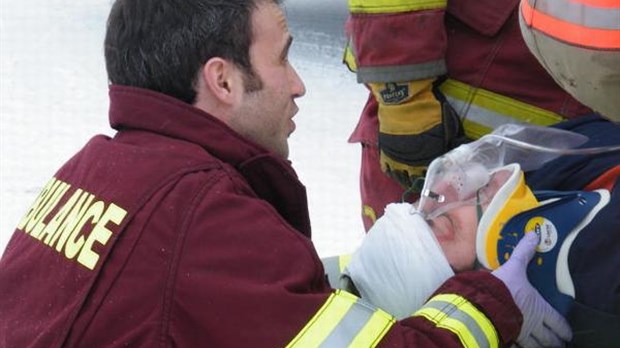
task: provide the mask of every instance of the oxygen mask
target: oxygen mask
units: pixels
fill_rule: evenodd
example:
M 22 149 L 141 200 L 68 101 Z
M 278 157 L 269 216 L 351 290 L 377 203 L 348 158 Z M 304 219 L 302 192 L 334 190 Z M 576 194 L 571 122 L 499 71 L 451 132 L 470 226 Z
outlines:
M 540 168 L 546 163 L 562 155 L 581 155 L 620 151 L 620 146 L 574 149 L 586 142 L 588 138 L 581 134 L 554 128 L 535 126 L 510 124 L 499 127 L 492 133 L 488 134 L 473 142 L 459 146 L 430 163 L 417 207 L 417 211 L 426 219 L 432 219 L 450 210 L 466 205 L 480 205 L 489 202 L 493 197 L 484 189 L 489 183 L 494 172 L 498 169 L 510 163 L 518 163 L 524 172 Z
M 490 172 L 483 164 L 472 160 L 472 153 L 467 145 L 463 145 L 433 161 L 429 167 L 424 186 L 421 193 L 418 210 L 426 219 L 432 219 L 452 209 L 465 205 L 474 205 L 487 203 L 488 199 L 482 189 L 490 180 Z

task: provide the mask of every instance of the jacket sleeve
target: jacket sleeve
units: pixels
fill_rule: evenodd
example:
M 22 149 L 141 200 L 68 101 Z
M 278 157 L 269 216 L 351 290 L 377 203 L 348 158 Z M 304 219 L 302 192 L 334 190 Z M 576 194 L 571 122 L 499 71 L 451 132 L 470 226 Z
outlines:
M 501 347 L 508 346 L 516 340 L 523 320 L 520 312 L 504 284 L 488 272 L 482 271 L 460 273 L 446 281 L 427 302 L 424 306 L 411 317 L 402 321 L 402 325 L 419 325 L 419 327 L 431 327 L 429 331 L 437 333 L 435 338 L 427 346 L 494 347 Z M 419 337 L 420 333 L 416 333 L 415 343 L 425 339 Z
M 223 179 L 207 189 L 188 214 L 188 222 L 179 226 L 179 233 L 184 234 L 182 246 L 177 246 L 179 257 L 176 267 L 176 278 L 170 292 L 172 297 L 165 302 L 170 306 L 167 333 L 167 337 L 178 346 L 253 347 L 376 347 L 461 347 L 463 342 L 457 336 L 463 329 L 457 327 L 457 333 L 445 328 L 445 323 L 460 319 L 451 311 L 446 313 L 446 320 L 424 314 L 399 322 L 383 311 L 342 290 L 334 290 L 328 286 L 320 260 L 310 240 L 294 229 L 265 201 L 255 197 Z M 469 298 L 473 307 L 463 307 L 463 300 L 457 300 L 455 308 L 472 314 L 473 321 L 483 317 L 503 323 L 499 316 L 510 312 L 501 308 L 513 309 L 510 317 L 519 317 L 506 289 L 474 289 L 481 284 L 500 287 L 484 277 L 484 282 L 468 283 L 460 278 L 446 285 L 446 294 L 459 294 L 464 298 Z M 512 337 L 518 333 L 519 323 L 511 325 L 498 325 L 499 337 Z
M 350 15 L 346 28 L 349 44 L 346 59 L 350 68 L 356 69 L 359 83 L 379 83 L 405 81 L 433 78 L 446 73 L 445 57 L 447 41 L 444 23 L 444 16 L 448 0 L 348 0 Z

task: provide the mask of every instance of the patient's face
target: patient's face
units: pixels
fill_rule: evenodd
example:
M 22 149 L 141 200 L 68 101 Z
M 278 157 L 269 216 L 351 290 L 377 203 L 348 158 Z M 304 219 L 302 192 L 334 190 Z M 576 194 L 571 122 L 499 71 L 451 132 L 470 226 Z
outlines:
M 478 219 L 476 205 L 466 205 L 451 210 L 435 218 L 428 221 L 431 228 L 435 234 L 447 258 L 449 263 L 455 272 L 470 270 L 474 268 L 476 257 L 475 244 L 476 246 L 476 234 L 478 226 Z M 492 198 L 507 180 L 510 175 L 510 171 L 500 171 L 493 175 L 490 182 L 481 190 L 480 195 Z M 482 212 L 485 212 L 491 200 L 481 203 Z
M 472 269 L 474 265 L 476 256 L 475 247 L 477 224 L 476 206 L 465 206 L 453 209 L 433 219 L 428 221 L 449 263 L 455 272 L 463 271 Z

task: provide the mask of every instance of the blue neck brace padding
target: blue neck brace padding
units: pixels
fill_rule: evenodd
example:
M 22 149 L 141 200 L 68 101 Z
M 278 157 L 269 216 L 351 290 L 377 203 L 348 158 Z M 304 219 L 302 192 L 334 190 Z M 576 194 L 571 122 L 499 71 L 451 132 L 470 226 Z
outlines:
M 541 203 L 539 207 L 520 213 L 511 218 L 502 229 L 497 245 L 497 253 L 500 263 L 504 263 L 518 242 L 525 232 L 533 231 L 542 236 L 536 254 L 528 267 L 528 278 L 533 285 L 550 304 L 563 315 L 567 314 L 573 304 L 574 294 L 574 285 L 568 267 L 568 254 L 573 241 L 583 229 L 609 201 L 609 194 L 605 189 L 593 192 L 577 191 L 570 192 L 540 191 L 533 193 Z

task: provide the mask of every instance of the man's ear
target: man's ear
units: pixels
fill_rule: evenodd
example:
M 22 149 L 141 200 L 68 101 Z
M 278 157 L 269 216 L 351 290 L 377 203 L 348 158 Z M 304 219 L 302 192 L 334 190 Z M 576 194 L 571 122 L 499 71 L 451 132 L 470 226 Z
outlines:
M 216 57 L 207 61 L 203 67 L 201 76 L 204 82 L 205 87 L 209 90 L 210 94 L 224 104 L 233 104 L 237 97 L 236 93 L 240 86 L 237 78 L 238 70 L 234 64 L 224 59 Z

